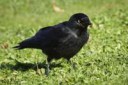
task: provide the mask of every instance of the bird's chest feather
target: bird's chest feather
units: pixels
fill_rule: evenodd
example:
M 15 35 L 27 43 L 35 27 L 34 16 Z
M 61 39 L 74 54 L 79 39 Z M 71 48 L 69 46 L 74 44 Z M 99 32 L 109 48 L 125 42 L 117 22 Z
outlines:
M 73 50 L 73 48 L 82 46 L 83 44 L 87 42 L 88 38 L 88 34 L 87 33 L 83 33 L 83 34 L 79 36 L 75 34 L 74 34 L 68 36 L 64 39 L 62 41 L 61 45 L 65 46 L 63 47 L 67 46 L 72 48 Z
M 71 54 L 71 56 L 77 53 L 87 41 L 89 36 L 88 37 L 88 33 L 84 32 L 83 33 L 79 35 L 76 33 L 71 31 L 69 35 L 61 40 L 61 42 L 58 46 L 57 48 L 60 53 L 60 54 L 64 55 L 65 53 L 65 56 L 68 55 L 70 56 Z
M 61 42 L 61 44 L 65 45 L 74 46 L 75 45 L 79 46 L 85 43 L 86 42 L 87 42 L 89 36 L 87 32 L 83 31 L 83 32 L 78 31 L 80 30 L 74 30 L 76 31 L 69 30 L 68 32 L 68 36 L 67 36 L 63 38 L 62 38 L 60 42 Z

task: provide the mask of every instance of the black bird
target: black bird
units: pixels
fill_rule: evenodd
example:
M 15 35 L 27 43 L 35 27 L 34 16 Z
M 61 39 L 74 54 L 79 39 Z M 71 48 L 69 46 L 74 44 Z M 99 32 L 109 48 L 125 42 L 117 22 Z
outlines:
M 45 53 L 47 56 L 47 60 L 48 62 L 47 67 L 47 71 L 49 71 L 49 62 L 53 59 L 59 59 L 63 57 L 64 58 L 68 60 L 74 56 L 83 46 L 88 40 L 89 39 L 89 35 L 87 29 L 88 26 L 92 24 L 91 23 L 88 16 L 85 14 L 81 13 L 77 13 L 73 15 L 72 15 L 69 20 L 58 24 L 57 25 L 45 27 L 39 30 L 34 36 L 23 41 L 18 44 L 20 45 L 13 47 L 19 49 L 30 48 L 41 49 L 43 53 Z

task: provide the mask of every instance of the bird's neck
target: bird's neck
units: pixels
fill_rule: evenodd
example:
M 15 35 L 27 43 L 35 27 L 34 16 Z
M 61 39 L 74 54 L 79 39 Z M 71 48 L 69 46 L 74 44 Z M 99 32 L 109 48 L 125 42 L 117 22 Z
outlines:
M 72 27 L 70 28 L 77 29 L 79 30 L 79 32 L 85 31 L 83 32 L 87 31 L 87 28 L 88 26 L 79 25 L 75 22 L 71 22 L 72 26 L 71 24 Z
M 85 28 L 81 29 L 79 29 L 79 31 L 77 33 L 78 36 L 81 36 L 82 34 L 87 32 L 87 29 Z
M 67 22 L 69 23 L 66 22 L 64 23 L 62 23 L 68 25 L 70 29 L 71 30 L 76 34 L 79 36 L 82 34 L 87 32 L 87 26 L 83 26 L 85 27 L 77 25 L 75 22 Z
M 83 28 L 79 27 L 81 28 L 76 27 L 78 28 L 75 27 L 71 30 L 74 31 L 77 36 L 81 36 L 82 34 L 87 33 L 87 28 Z

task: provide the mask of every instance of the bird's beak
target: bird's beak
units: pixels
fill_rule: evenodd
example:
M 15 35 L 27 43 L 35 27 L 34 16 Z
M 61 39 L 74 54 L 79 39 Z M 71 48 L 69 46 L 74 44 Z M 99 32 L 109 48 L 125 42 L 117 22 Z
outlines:
M 90 21 L 89 25 L 92 29 L 92 25 L 93 26 L 91 22 Z

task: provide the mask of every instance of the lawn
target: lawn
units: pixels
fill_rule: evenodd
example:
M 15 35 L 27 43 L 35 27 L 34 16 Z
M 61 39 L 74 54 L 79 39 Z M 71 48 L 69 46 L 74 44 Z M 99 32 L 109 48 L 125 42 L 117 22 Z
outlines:
M 127 6 L 128 0 L 56 0 L 56 5 L 65 11 L 63 12 L 57 12 L 53 9 L 52 4 L 52 0 L 0 0 L 0 85 L 58 85 L 128 85 L 128 4 Z M 46 55 L 42 54 L 41 50 L 30 49 L 26 49 L 21 51 L 16 50 L 11 47 L 15 46 L 19 42 L 35 34 L 39 29 L 43 27 L 52 25 L 68 20 L 71 15 L 80 12 L 87 14 L 90 18 L 93 24 L 93 28 L 89 28 L 90 36 L 89 42 L 82 48 L 80 52 L 71 59 L 72 62 L 75 63 L 75 70 L 65 59 L 55 60 L 52 61 L 52 67 L 49 76 L 47 76 L 43 73 L 45 72 L 44 68 L 46 57 Z

